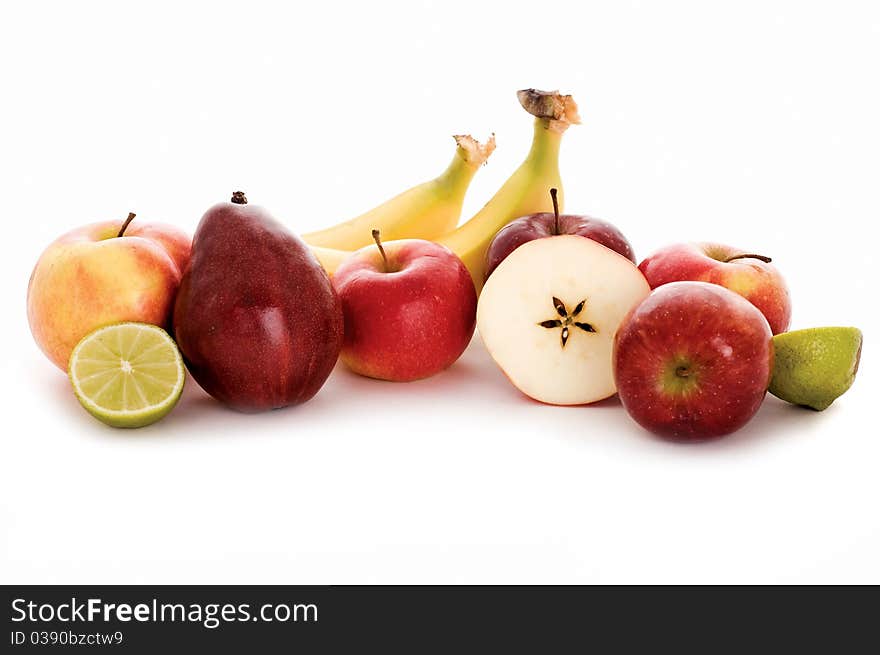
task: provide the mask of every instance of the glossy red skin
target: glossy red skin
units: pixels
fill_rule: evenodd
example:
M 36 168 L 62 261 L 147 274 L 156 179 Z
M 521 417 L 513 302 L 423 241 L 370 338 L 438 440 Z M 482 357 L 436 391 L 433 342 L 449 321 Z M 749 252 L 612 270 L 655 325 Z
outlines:
M 211 396 L 235 409 L 249 413 L 307 402 L 322 387 L 337 360 L 342 343 L 342 308 L 327 275 L 305 244 L 260 207 L 226 202 L 211 207 L 202 218 L 194 237 L 191 259 L 178 291 L 173 317 L 174 333 L 191 375 Z
M 688 280 L 709 282 L 723 286 L 742 295 L 764 314 L 774 334 L 784 332 L 789 328 L 791 317 L 791 301 L 789 291 L 784 279 L 774 265 L 753 258 L 739 259 L 729 262 L 721 261 L 749 251 L 713 243 L 684 243 L 665 247 L 642 261 L 639 267 L 652 289 L 670 282 Z
M 772 335 L 766 320 L 756 308 L 740 296 L 720 286 L 701 282 L 675 282 L 660 287 L 632 311 L 615 337 L 613 358 L 615 378 L 621 402 L 632 417 L 645 428 L 665 438 L 687 442 L 707 440 L 731 433 L 745 425 L 759 409 L 769 385 L 773 362 Z M 682 393 L 664 382 L 664 372 L 685 362 L 696 377 L 696 386 L 690 394 Z
M 626 238 L 614 225 L 599 219 L 581 215 L 560 215 L 557 233 L 554 213 L 537 213 L 514 220 L 497 233 L 488 249 L 486 263 L 486 274 L 487 278 L 504 259 L 519 246 L 532 240 L 565 234 L 580 235 L 591 239 L 611 249 L 627 258 L 635 264 L 636 260 L 632 247 Z
M 345 338 L 341 356 L 346 365 L 359 374 L 379 379 L 403 382 L 429 377 L 446 369 L 457 360 L 470 342 L 475 326 L 477 296 L 471 277 L 461 260 L 446 247 L 432 242 L 414 239 L 388 242 L 384 245 L 390 268 L 396 272 L 387 272 L 377 248 L 369 247 L 356 252 L 338 268 L 333 277 L 333 282 L 342 303 L 345 320 Z

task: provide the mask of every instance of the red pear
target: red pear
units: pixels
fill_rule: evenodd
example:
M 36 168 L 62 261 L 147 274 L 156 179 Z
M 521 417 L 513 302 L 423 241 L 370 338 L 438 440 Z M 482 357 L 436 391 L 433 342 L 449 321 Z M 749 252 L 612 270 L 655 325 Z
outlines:
M 240 411 L 259 411 L 301 403 L 313 397 L 325 382 L 337 360 L 342 343 L 343 325 L 341 306 L 328 277 L 305 243 L 274 219 L 265 209 L 248 204 L 243 192 L 235 192 L 231 201 L 214 205 L 203 216 L 194 237 L 191 260 L 181 283 L 174 308 L 174 333 L 189 370 L 204 390 L 220 401 Z

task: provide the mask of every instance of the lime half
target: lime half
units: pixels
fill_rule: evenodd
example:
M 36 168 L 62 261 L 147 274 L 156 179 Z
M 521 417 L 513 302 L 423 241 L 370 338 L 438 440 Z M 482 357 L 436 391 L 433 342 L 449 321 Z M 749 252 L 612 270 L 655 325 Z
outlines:
M 783 400 L 820 411 L 830 406 L 834 400 L 847 391 L 852 385 L 858 370 L 863 338 L 861 331 L 853 327 L 821 327 L 793 331 L 779 334 L 773 337 L 775 360 L 769 392 Z
M 157 326 L 141 323 L 128 322 L 110 325 L 98 329 L 83 338 L 72 351 L 69 361 L 68 373 L 76 395 L 83 407 L 98 420 L 115 427 L 134 428 L 146 426 L 164 417 L 176 404 L 184 387 L 185 371 L 181 356 L 175 343 L 167 333 Z

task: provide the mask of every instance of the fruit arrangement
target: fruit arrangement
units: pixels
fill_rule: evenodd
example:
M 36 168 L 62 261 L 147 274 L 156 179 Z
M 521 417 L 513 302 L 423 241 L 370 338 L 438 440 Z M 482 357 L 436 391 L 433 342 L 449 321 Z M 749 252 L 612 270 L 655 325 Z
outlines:
M 518 390 L 536 401 L 556 405 L 588 405 L 615 395 L 636 423 L 667 439 L 691 442 L 721 437 L 743 427 L 759 409 L 767 391 L 793 404 L 823 411 L 854 383 L 862 345 L 862 332 L 852 327 L 821 327 L 788 332 L 792 304 L 785 280 L 767 257 L 715 243 L 689 243 L 667 246 L 638 263 L 629 240 L 612 224 L 594 217 L 563 213 L 563 189 L 559 169 L 560 144 L 567 129 L 581 120 L 571 95 L 526 89 L 516 95 L 533 120 L 532 146 L 522 163 L 478 213 L 458 225 L 469 182 L 495 149 L 494 134 L 484 145 L 468 135 L 456 135 L 453 160 L 441 174 L 352 219 L 299 237 L 240 192 L 206 210 L 192 239 L 173 225 L 137 223 L 132 212 L 124 220 L 96 223 L 60 236 L 39 257 L 28 284 L 27 313 L 34 340 L 49 359 L 68 374 L 77 399 L 90 414 L 111 426 L 133 428 L 151 424 L 172 411 L 183 389 L 187 373 L 218 402 L 245 413 L 276 409 L 308 401 L 321 389 L 339 359 L 356 374 L 401 383 L 432 376 L 451 366 L 468 346 L 476 329 L 493 360 Z

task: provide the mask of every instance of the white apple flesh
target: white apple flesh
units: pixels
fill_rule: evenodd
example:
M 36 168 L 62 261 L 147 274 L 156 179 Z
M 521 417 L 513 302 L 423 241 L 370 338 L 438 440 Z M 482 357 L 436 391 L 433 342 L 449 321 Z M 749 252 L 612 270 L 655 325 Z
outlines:
M 557 405 L 573 405 L 593 403 L 616 393 L 612 367 L 612 353 L 614 336 L 628 312 L 650 294 L 650 287 L 637 267 L 625 257 L 590 239 L 574 235 L 562 235 L 525 242 L 505 258 L 488 279 L 479 298 L 477 313 L 477 327 L 487 350 L 515 387 L 534 400 Z

